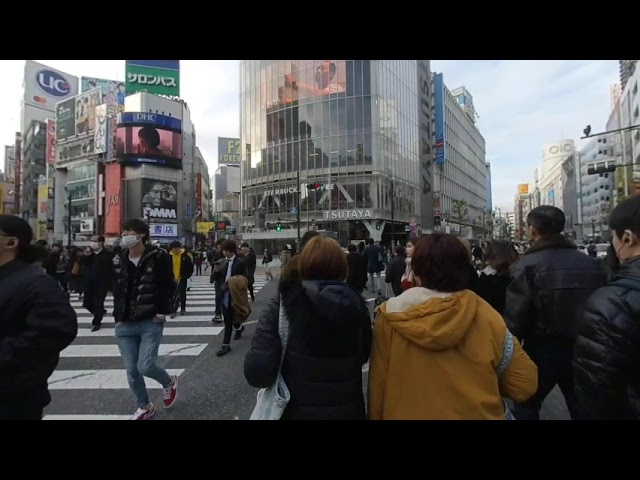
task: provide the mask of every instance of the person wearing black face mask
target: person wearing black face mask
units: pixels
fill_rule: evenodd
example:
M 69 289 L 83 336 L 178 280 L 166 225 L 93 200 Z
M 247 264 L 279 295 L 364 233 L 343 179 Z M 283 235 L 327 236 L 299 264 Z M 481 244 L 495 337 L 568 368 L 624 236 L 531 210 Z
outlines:
M 56 280 L 46 274 L 42 268 L 33 264 L 40 254 L 38 247 L 32 244 L 32 231 L 27 222 L 19 217 L 11 215 L 0 215 L 0 402 L 0 420 L 40 420 L 45 406 L 51 402 L 47 381 L 57 366 L 60 354 L 77 336 L 77 316 L 64 292 L 60 289 Z
M 115 334 L 127 373 L 127 378 L 138 407 L 130 420 L 147 420 L 156 413 L 156 407 L 150 402 L 143 376 L 152 378 L 162 385 L 164 406 L 167 409 L 172 407 L 176 402 L 178 377 L 174 375 L 169 375 L 165 369 L 158 365 L 158 353 L 163 334 L 166 315 L 173 313 L 171 300 L 176 289 L 171 259 L 166 251 L 149 244 L 149 227 L 143 220 L 131 219 L 124 223 L 122 235 L 122 252 L 113 258 L 114 272 L 114 304 Z
M 108 292 L 112 287 L 113 267 L 113 254 L 104 249 L 105 237 L 96 235 L 92 237 L 90 247 L 90 253 L 82 257 L 81 263 L 85 269 L 84 274 L 85 283 L 83 307 L 95 316 L 92 321 L 92 332 L 100 330 L 102 320 L 106 311 L 104 307 L 104 303 Z

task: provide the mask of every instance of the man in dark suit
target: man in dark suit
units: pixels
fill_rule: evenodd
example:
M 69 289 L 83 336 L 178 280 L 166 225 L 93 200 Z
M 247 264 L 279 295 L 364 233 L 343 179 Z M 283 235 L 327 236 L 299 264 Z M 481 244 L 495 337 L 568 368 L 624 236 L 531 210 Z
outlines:
M 222 309 L 225 327 L 224 334 L 223 343 L 216 356 L 221 356 L 225 355 L 231 351 L 230 344 L 233 327 L 233 318 L 234 314 L 228 284 L 229 277 L 240 275 L 247 277 L 246 265 L 237 255 L 237 246 L 234 240 L 227 240 L 222 241 L 221 248 L 222 252 L 227 260 L 226 273 L 225 271 L 224 282 L 221 289 L 223 293 L 222 304 Z M 239 339 L 244 328 L 243 326 L 239 326 L 236 330 L 235 340 Z
M 104 305 L 108 291 L 112 289 L 113 275 L 113 254 L 104 249 L 105 237 L 101 236 L 92 236 L 90 247 L 92 252 L 83 256 L 80 261 L 85 270 L 84 277 L 84 300 L 83 304 L 84 308 L 94 315 L 92 322 L 92 333 L 101 329 L 101 323 L 106 312 Z

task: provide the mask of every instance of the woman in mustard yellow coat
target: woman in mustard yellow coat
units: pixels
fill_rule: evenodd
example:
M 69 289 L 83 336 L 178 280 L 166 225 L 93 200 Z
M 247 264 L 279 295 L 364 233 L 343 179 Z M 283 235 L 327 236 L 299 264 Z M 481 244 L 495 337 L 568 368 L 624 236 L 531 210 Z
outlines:
M 446 234 L 434 234 L 421 238 L 416 244 L 412 259 L 412 266 L 419 285 L 384 303 L 379 309 L 374 330 L 368 385 L 368 417 L 374 420 L 418 420 L 422 419 L 463 420 L 501 420 L 509 416 L 503 396 L 522 403 L 534 394 L 537 388 L 537 368 L 508 330 L 503 319 L 487 302 L 465 287 L 468 281 L 468 255 L 463 245 L 456 237 Z

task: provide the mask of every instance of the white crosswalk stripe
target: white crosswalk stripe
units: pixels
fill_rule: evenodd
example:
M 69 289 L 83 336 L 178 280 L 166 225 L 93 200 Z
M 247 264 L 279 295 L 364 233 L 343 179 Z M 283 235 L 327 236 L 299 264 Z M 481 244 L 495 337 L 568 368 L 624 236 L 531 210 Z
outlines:
M 101 329 L 91 333 L 92 315 L 83 308 L 77 294 L 72 294 L 71 304 L 78 316 L 79 331 L 76 340 L 61 353 L 58 367 L 48 380 L 53 402 L 45 410 L 45 420 L 121 420 L 129 418 L 135 409 L 135 402 L 129 390 L 126 373 L 114 335 L 113 298 L 110 294 L 105 303 L 107 314 L 103 320 Z M 171 375 L 181 375 L 208 346 L 218 347 L 218 336 L 224 329 L 221 324 L 213 324 L 211 320 L 215 312 L 215 288 L 209 281 L 209 275 L 193 276 L 187 296 L 186 315 L 167 320 L 159 353 L 159 363 L 164 366 Z M 268 283 L 263 273 L 255 273 L 254 295 Z M 155 396 L 161 387 L 156 381 L 144 378 L 150 395 Z

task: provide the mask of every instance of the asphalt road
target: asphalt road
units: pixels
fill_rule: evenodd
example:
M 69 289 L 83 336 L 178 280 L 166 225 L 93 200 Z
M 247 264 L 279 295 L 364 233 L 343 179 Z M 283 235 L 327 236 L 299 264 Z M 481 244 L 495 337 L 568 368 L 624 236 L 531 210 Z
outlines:
M 196 279 L 187 303 L 187 316 L 168 321 L 161 353 L 161 364 L 166 368 L 179 374 L 179 399 L 170 411 L 162 410 L 161 389 L 149 389 L 151 401 L 159 407 L 154 420 L 241 420 L 248 419 L 255 404 L 257 390 L 248 385 L 243 376 L 243 362 L 260 313 L 267 303 L 277 292 L 277 280 L 267 281 L 259 273 L 255 281 L 261 285 L 252 307 L 253 311 L 245 324 L 245 331 L 241 339 L 231 343 L 232 351 L 224 357 L 217 357 L 216 353 L 222 341 L 221 326 L 212 324 L 209 319 L 213 310 L 213 298 L 208 283 L 204 278 Z M 93 419 L 116 420 L 127 418 L 135 409 L 135 404 L 127 386 L 121 359 L 117 353 L 114 338 L 107 329 L 114 326 L 106 319 L 100 335 L 88 333 L 90 316 L 80 308 L 76 308 L 80 315 L 82 334 L 63 355 L 57 370 L 50 380 L 53 401 L 45 411 L 45 419 Z M 556 388 L 545 402 L 541 416 L 543 420 L 570 419 L 561 393 Z M 372 313 L 374 294 L 365 291 L 365 297 Z M 363 386 L 366 393 L 368 364 L 363 369 Z M 179 335 L 172 335 L 172 328 L 182 329 Z M 153 383 L 147 380 L 147 386 Z

